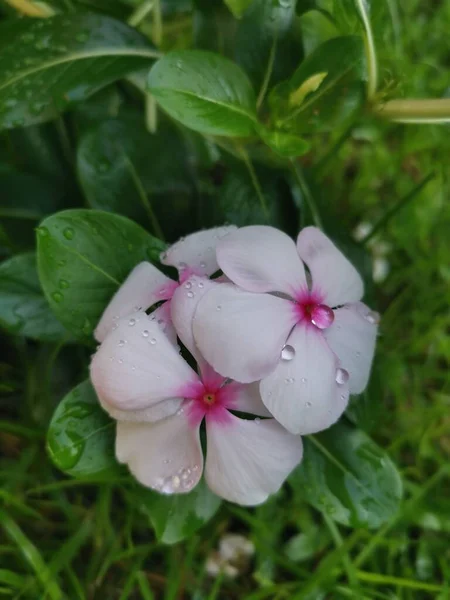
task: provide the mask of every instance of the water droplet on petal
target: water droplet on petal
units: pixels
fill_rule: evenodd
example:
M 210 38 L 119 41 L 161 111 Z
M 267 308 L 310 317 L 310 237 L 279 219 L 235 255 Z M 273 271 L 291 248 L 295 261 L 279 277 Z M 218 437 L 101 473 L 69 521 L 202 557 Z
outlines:
M 146 338 L 149 336 L 149 332 L 148 330 L 144 330 L 142 333 L 142 336 Z
M 187 296 L 190 298 L 193 298 L 194 297 L 194 293 L 192 291 L 188 291 L 190 292 L 187 292 Z
M 380 321 L 380 315 L 379 313 L 374 311 L 370 311 L 365 317 L 365 318 L 369 323 L 374 325 L 378 325 Z
M 336 382 L 340 385 L 342 385 L 346 383 L 349 379 L 349 373 L 345 369 L 339 368 L 338 368 L 336 372 Z
M 259 417 L 257 417 L 254 419 L 254 423 L 256 424 L 260 424 L 261 420 Z
M 198 282 L 198 288 L 202 289 L 203 287 L 204 289 L 204 283 L 202 282 Z
M 128 323 L 129 326 L 134 326 L 136 323 L 136 319 L 132 318 L 131 318 Z
M 216 308 L 217 311 L 221 311 L 222 307 L 221 305 L 217 305 Z
M 284 361 L 291 361 L 295 356 L 295 349 L 290 345 L 285 345 L 282 350 L 281 355 L 281 359 Z
M 302 376 L 301 381 L 304 385 L 307 381 L 307 378 L 306 377 L 303 377 Z
M 320 329 L 325 329 L 331 326 L 334 320 L 334 312 L 329 306 L 319 304 L 315 306 L 312 310 L 311 315 L 311 323 Z
M 204 269 L 206 268 L 206 264 L 205 262 L 201 262 L 200 265 L 201 268 Z
M 118 347 L 123 347 L 126 343 L 126 341 L 124 340 L 120 340 L 118 344 L 120 346 Z
M 307 401 L 305 404 L 306 407 L 309 408 L 313 405 L 312 404 L 310 401 Z
M 150 340 L 150 344 L 155 345 L 157 342 L 156 338 L 151 338 Z
M 184 287 L 186 288 L 184 289 L 188 289 L 188 290 L 192 288 L 192 284 L 189 280 L 188 282 L 186 282 Z
M 180 270 L 183 270 L 187 268 L 187 264 L 184 262 L 180 262 L 179 265 L 178 264 Z

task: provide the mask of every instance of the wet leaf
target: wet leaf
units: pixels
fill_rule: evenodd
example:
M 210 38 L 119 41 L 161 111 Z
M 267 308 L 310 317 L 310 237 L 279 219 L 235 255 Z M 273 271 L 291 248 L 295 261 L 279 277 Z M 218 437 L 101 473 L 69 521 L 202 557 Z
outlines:
M 363 432 L 342 421 L 321 434 L 304 438 L 304 456 L 303 461 L 290 480 L 295 492 L 319 510 L 325 513 L 338 522 L 353 527 L 378 528 L 396 514 L 402 497 L 402 484 L 399 473 L 387 454 Z
M 88 380 L 78 385 L 63 398 L 56 410 L 51 420 L 47 435 L 47 450 L 52 461 L 59 469 L 75 477 L 90 477 L 107 473 L 119 468 L 114 455 L 115 424 L 101 408 L 91 384 Z
M 148 87 L 160 105 L 168 114 L 188 127 L 205 134 L 225 136 L 247 136 L 253 134 L 256 121 L 254 92 L 250 82 L 244 72 L 234 63 L 215 53 L 197 50 L 173 51 L 157 62 L 150 71 Z
M 135 223 L 121 216 L 95 210 L 73 209 L 54 214 L 43 221 L 38 230 L 38 264 L 40 281 L 46 297 L 61 323 L 79 339 L 86 341 L 91 339 L 92 332 L 109 300 L 135 265 L 144 260 L 156 261 L 164 246 L 161 241 L 151 235 Z
M 48 19 L 25 19 L 7 20 L 0 25 L 0 129 L 28 125 L 52 119 L 70 106 L 86 98 L 108 84 L 122 77 L 128 72 L 150 65 L 157 55 L 145 38 L 140 34 L 126 25 L 109 17 L 94 14 L 73 13 L 56 16 Z
M 202 479 L 190 494 L 161 495 L 155 492 L 141 490 L 137 492 L 141 505 L 142 512 L 147 515 L 155 531 L 156 536 L 159 541 L 168 544 L 173 544 L 189 537 L 212 518 L 217 511 L 221 503 L 221 499 L 212 493 Z
M 37 273 L 36 256 L 33 252 L 15 256 L 0 265 L 0 326 L 11 333 L 24 336 L 43 341 L 53 341 L 60 340 L 68 334 L 61 324 L 56 319 L 41 289 Z

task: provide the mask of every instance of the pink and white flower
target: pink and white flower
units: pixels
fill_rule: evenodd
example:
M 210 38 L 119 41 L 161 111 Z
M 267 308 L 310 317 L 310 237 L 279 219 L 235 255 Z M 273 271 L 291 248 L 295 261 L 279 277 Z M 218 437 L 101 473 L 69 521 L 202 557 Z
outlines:
M 273 416 L 291 433 L 310 434 L 327 428 L 339 418 L 347 406 L 349 393 L 360 393 L 367 385 L 374 351 L 379 317 L 360 301 L 363 295 L 363 282 L 355 268 L 326 236 L 313 226 L 300 231 L 296 245 L 286 234 L 268 226 L 249 226 L 231 233 L 217 245 L 217 261 L 223 272 L 235 285 L 225 284 L 211 288 L 198 305 L 193 324 L 194 338 L 201 352 L 218 373 L 244 383 L 259 381 L 262 400 Z
M 160 259 L 162 264 L 177 268 L 179 275 L 179 281 L 175 281 L 166 276 L 150 262 L 142 262 L 136 266 L 114 296 L 105 310 L 95 330 L 95 337 L 100 343 L 104 340 L 108 332 L 118 324 L 120 318 L 146 310 L 157 303 L 163 301 L 162 305 L 155 310 L 152 317 L 168 335 L 174 337 L 174 333 L 170 325 L 171 321 L 170 312 L 170 301 L 176 289 L 193 274 L 204 276 L 210 276 L 219 269 L 216 258 L 216 246 L 218 241 L 236 228 L 235 226 L 227 226 L 207 230 L 203 230 L 183 238 L 162 253 Z
M 143 312 L 119 319 L 117 326 L 106 335 L 91 363 L 91 379 L 103 407 L 117 420 L 116 455 L 119 461 L 127 464 L 136 479 L 145 485 L 163 493 L 188 493 L 198 484 L 204 469 L 206 481 L 213 492 L 226 499 L 244 505 L 257 505 L 278 490 L 287 476 L 302 458 L 302 443 L 300 437 L 291 434 L 272 418 L 248 420 L 234 415 L 233 410 L 265 417 L 270 415 L 260 400 L 258 384 L 247 385 L 231 381 L 215 372 L 203 359 L 195 346 L 192 331 L 192 318 L 198 302 L 209 290 L 222 285 L 203 277 L 192 276 L 172 293 L 172 313 L 179 337 L 199 363 L 199 374 L 191 368 L 154 320 Z M 200 440 L 200 425 L 204 420 L 207 437 L 207 452 L 205 466 Z

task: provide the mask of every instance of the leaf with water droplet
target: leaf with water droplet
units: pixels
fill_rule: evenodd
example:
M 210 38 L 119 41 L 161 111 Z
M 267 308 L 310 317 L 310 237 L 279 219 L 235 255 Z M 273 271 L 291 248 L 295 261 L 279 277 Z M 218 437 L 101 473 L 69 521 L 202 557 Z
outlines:
M 137 500 L 136 504 L 140 506 L 143 513 L 149 520 L 154 528 L 157 539 L 161 542 L 168 544 L 173 544 L 191 536 L 212 518 L 217 511 L 221 503 L 221 499 L 212 493 L 202 479 L 197 486 L 188 494 L 182 494 L 164 495 L 141 488 L 136 489 Z
M 304 438 L 304 457 L 300 466 L 288 480 L 296 493 L 318 509 L 323 510 L 338 522 L 351 527 L 378 528 L 393 517 L 398 510 L 402 496 L 402 481 L 395 466 L 387 454 L 364 433 L 343 420 L 325 432 Z
M 0 326 L 11 333 L 21 335 L 43 341 L 55 341 L 63 339 L 68 334 L 53 315 L 41 289 L 38 278 L 36 264 L 36 256 L 33 252 L 18 255 L 3 262 L 0 266 Z
M 43 221 L 40 229 L 45 228 L 46 235 L 38 234 L 38 263 L 41 285 L 52 309 L 63 324 L 79 339 L 88 340 L 105 307 L 119 286 L 138 263 L 148 259 L 149 253 L 158 256 L 164 248 L 164 244 L 149 234 L 135 223 L 121 216 L 96 210 L 73 209 L 52 215 Z M 129 239 L 133 239 L 133 251 L 123 253 L 123 247 L 127 245 Z M 93 235 L 93 228 L 99 233 Z
M 59 469 L 75 477 L 90 477 L 120 471 L 115 459 L 114 450 L 115 424 L 100 406 L 99 402 L 90 382 L 86 381 L 77 386 L 62 399 L 53 416 L 47 434 L 47 447 L 50 458 Z

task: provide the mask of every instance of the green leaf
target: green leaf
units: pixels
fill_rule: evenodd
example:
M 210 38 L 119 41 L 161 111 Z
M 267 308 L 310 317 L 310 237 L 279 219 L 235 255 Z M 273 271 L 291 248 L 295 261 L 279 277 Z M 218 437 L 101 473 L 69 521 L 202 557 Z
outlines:
M 386 453 L 363 432 L 342 421 L 324 432 L 305 438 L 304 455 L 303 462 L 291 478 L 290 482 L 297 493 L 316 508 L 340 523 L 354 527 L 378 528 L 394 516 L 398 509 L 402 494 L 402 484 L 398 471 Z
M 43 221 L 38 230 L 38 265 L 41 284 L 52 309 L 65 327 L 81 340 L 88 341 L 107 303 L 131 270 L 140 262 L 146 260 L 156 261 L 164 245 L 135 223 L 121 216 L 95 210 L 73 209 L 54 214 Z
M 114 453 L 115 424 L 102 409 L 90 381 L 88 380 L 78 385 L 63 398 L 56 410 L 50 423 L 47 435 L 47 450 L 52 461 L 59 469 L 75 477 L 90 477 L 106 473 L 118 468 Z
M 235 43 L 235 57 L 237 62 L 246 72 L 258 90 L 267 77 L 266 86 L 290 77 L 303 57 L 303 50 L 301 40 L 301 33 L 295 26 L 295 0 L 255 0 L 245 14 L 238 26 Z
M 18 255 L 3 262 L 0 266 L 0 326 L 12 333 L 43 341 L 54 341 L 59 340 L 65 336 L 66 332 L 62 326 L 56 319 L 49 306 L 44 296 L 40 286 L 37 272 L 36 257 L 35 253 Z
M 77 168 L 79 180 L 89 204 L 94 208 L 121 213 L 147 226 L 158 236 L 175 240 L 196 228 L 195 216 L 194 193 L 184 140 L 177 129 L 165 120 L 160 120 L 157 133 L 151 134 L 146 130 L 141 115 L 132 114 L 120 119 L 106 120 L 86 132 L 79 144 L 77 154 Z
M 190 494 L 176 494 L 171 496 L 163 495 L 154 492 L 141 489 L 137 492 L 142 512 L 147 515 L 154 529 L 158 541 L 168 544 L 173 544 L 189 537 L 212 518 L 217 511 L 221 503 L 221 499 L 212 493 L 202 479 Z
M 156 54 L 145 38 L 140 34 L 126 25 L 111 18 L 95 14 L 72 13 L 45 19 L 6 20 L 0 26 L 0 129 L 28 125 L 52 119 L 61 111 L 91 95 L 98 90 L 129 72 L 150 65 Z
M 310 147 L 310 143 L 297 135 L 279 131 L 272 131 L 261 126 L 258 131 L 264 142 L 276 153 L 283 157 L 294 158 L 302 155 L 309 151 Z
M 220 190 L 218 199 L 225 221 L 241 226 L 260 224 L 269 224 L 289 231 L 291 225 L 297 221 L 293 204 L 287 185 L 279 172 L 272 169 L 255 167 L 255 175 L 259 183 L 263 197 L 263 202 L 259 198 L 253 181 L 248 172 L 241 164 L 230 161 L 231 167 L 225 178 Z
M 227 5 L 229 9 L 236 18 L 240 18 L 251 4 L 252 4 L 253 0 L 224 0 L 225 4 Z
M 298 133 L 331 130 L 354 115 L 361 107 L 364 97 L 365 57 L 362 39 L 356 36 L 344 36 L 328 40 L 315 49 L 302 63 L 289 81 L 281 83 L 272 90 L 270 97 L 270 103 L 272 110 L 272 118 L 277 128 Z
M 161 59 L 151 69 L 148 82 L 149 89 L 163 109 L 174 118 L 188 127 L 205 134 L 224 136 L 247 136 L 253 134 L 256 120 L 255 107 L 256 102 L 251 84 L 244 72 L 235 64 L 220 55 L 200 50 L 173 51 Z

